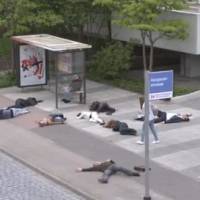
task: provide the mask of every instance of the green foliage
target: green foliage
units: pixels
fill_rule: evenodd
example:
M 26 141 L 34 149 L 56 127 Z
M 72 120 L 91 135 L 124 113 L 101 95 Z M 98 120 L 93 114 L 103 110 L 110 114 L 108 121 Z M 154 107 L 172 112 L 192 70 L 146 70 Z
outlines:
M 16 75 L 10 72 L 6 72 L 8 73 L 4 73 L 0 74 L 0 88 L 2 88 L 16 85 Z
M 185 88 L 175 87 L 174 90 L 174 96 L 178 96 L 188 94 L 193 92 L 196 90 L 189 88 Z
M 89 66 L 89 73 L 96 74 L 102 78 L 108 79 L 116 77 L 121 77 L 119 76 L 130 68 L 131 54 L 133 50 L 133 44 L 131 43 L 127 45 L 123 45 L 121 42 L 117 42 L 102 48 L 100 51 L 95 54 Z
M 149 66 L 149 70 L 152 70 L 153 62 L 153 49 L 156 42 L 160 39 L 164 37 L 168 39 L 185 39 L 187 36 L 187 24 L 181 20 L 173 19 L 165 19 L 161 16 L 169 11 L 182 9 L 186 7 L 186 1 L 184 0 L 134 0 L 95 0 L 95 3 L 102 6 L 106 6 L 115 11 L 117 16 L 113 23 L 115 23 L 123 27 L 123 26 L 127 27 L 131 29 L 139 30 L 141 34 L 141 41 L 143 48 L 143 57 L 144 69 L 147 70 L 146 62 L 147 56 L 145 53 L 146 40 L 148 40 L 150 47 Z
M 38 33 L 52 33 L 58 35 L 71 35 L 76 34 L 82 37 L 83 33 L 83 29 L 90 19 L 95 17 L 94 13 L 96 13 L 97 6 L 93 5 L 93 0 L 45 0 L 0 0 L 0 36 L 5 35 L 7 36 L 19 34 Z
M 15 34 L 20 34 L 33 32 L 36 33 L 49 28 L 50 27 L 52 28 L 59 24 L 63 23 L 62 15 L 61 17 L 59 13 L 56 13 L 54 9 L 49 6 L 49 2 L 47 1 L 31 0 L 0 0 L 0 34 L 8 35 L 9 36 Z
M 11 43 L 10 38 L 0 38 L 0 56 L 6 56 L 10 55 L 11 49 Z
M 186 23 L 185 23 L 181 20 L 170 19 L 168 20 L 160 18 L 161 14 L 163 14 L 167 11 L 175 10 L 184 8 L 186 4 L 184 0 L 153 0 L 135 1 L 133 0 L 128 3 L 124 3 L 121 10 L 118 12 L 120 16 L 116 21 L 119 25 L 130 27 L 128 28 L 138 29 L 146 32 L 146 36 L 148 37 L 149 36 L 149 32 L 157 32 L 161 35 L 150 38 L 151 39 L 156 41 L 157 38 L 164 35 L 168 37 L 169 38 L 173 38 L 184 39 L 183 35 L 184 33 L 186 37 L 186 27 L 187 29 Z

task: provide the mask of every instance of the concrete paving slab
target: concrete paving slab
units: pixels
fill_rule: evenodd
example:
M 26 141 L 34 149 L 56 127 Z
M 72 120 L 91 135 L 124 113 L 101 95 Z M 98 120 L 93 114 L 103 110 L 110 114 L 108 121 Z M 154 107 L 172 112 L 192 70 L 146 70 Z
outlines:
M 194 125 L 196 126 L 188 127 L 179 127 L 179 129 L 172 130 L 168 131 L 164 131 L 161 133 L 159 133 L 160 140 L 161 142 L 160 143 L 155 145 L 151 144 L 150 146 L 150 150 L 155 150 L 156 148 L 158 152 L 159 150 L 159 148 L 168 146 L 169 148 L 171 144 L 172 145 L 179 144 L 191 141 L 191 140 L 195 140 L 200 139 L 200 136 L 199 131 L 200 125 Z M 140 138 L 133 138 L 129 139 L 123 140 L 117 143 L 117 145 L 130 151 L 136 153 L 143 155 L 144 149 L 144 145 L 140 145 L 136 144 L 136 141 Z M 150 135 L 150 142 L 152 139 L 152 135 Z
M 97 125 L 92 126 L 84 128 L 83 129 L 84 131 L 88 131 L 86 132 L 93 134 L 91 135 L 95 135 L 99 137 L 108 137 L 116 134 L 118 133 L 114 132 L 110 129 L 104 128 L 97 124 Z
M 180 171 L 195 167 L 199 165 L 200 165 L 199 152 L 200 154 L 200 148 L 193 148 L 195 149 L 190 149 L 190 151 L 182 151 L 174 153 L 168 155 L 160 156 L 162 157 L 153 158 L 153 160 L 159 163 L 177 171 Z

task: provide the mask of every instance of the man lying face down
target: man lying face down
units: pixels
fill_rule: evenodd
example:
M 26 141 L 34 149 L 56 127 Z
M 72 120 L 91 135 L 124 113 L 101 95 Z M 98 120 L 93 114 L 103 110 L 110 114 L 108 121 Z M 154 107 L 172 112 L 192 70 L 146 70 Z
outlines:
M 10 107 L 6 108 L 0 109 L 0 120 L 3 119 L 8 119 L 16 117 L 23 114 L 29 113 L 29 111 L 25 108 L 8 108 Z
M 136 136 L 137 135 L 137 131 L 135 129 L 131 128 L 128 127 L 127 123 L 116 120 L 111 120 L 107 122 L 104 126 L 106 128 L 110 128 L 114 131 L 119 131 L 121 135 L 132 135 Z
M 112 115 L 116 110 L 116 109 L 108 105 L 108 103 L 104 102 L 95 101 L 89 106 L 89 110 L 92 111 L 96 111 L 97 113 L 104 112 L 108 115 Z
M 118 173 L 116 172 L 121 172 L 128 176 L 140 176 L 140 174 L 139 173 L 132 170 L 130 170 L 121 166 L 117 165 L 113 160 L 109 159 L 108 160 L 101 162 L 95 162 L 91 167 L 85 168 L 77 168 L 76 172 L 89 172 L 96 171 L 103 172 L 103 173 L 102 177 L 97 180 L 101 183 L 108 183 L 108 181 L 111 175 Z

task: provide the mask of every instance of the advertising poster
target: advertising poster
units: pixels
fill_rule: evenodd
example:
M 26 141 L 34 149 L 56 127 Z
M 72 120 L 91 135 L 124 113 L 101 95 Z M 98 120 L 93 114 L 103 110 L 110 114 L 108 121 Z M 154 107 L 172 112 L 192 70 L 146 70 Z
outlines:
M 63 54 L 59 54 L 58 57 L 58 67 L 59 71 L 71 74 L 72 72 L 72 53 L 61 53 Z
M 20 86 L 28 86 L 41 85 L 46 84 L 46 74 L 45 51 L 44 49 L 29 45 L 24 45 L 20 46 Z

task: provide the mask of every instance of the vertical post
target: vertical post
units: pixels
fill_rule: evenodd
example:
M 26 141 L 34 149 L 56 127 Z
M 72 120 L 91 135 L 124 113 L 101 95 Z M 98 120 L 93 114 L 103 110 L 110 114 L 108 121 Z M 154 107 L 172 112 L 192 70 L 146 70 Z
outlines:
M 84 95 L 83 102 L 85 105 L 86 101 L 86 74 L 85 76 L 86 71 L 85 66 L 86 68 L 85 61 L 85 53 L 83 50 L 83 91 Z
M 151 200 L 150 194 L 150 190 L 149 171 L 150 166 L 149 163 L 149 71 L 145 71 L 145 118 L 144 123 L 145 145 L 145 193 L 144 200 Z
M 57 110 L 58 108 L 58 53 L 56 53 L 55 56 L 56 60 L 55 61 L 55 106 Z

